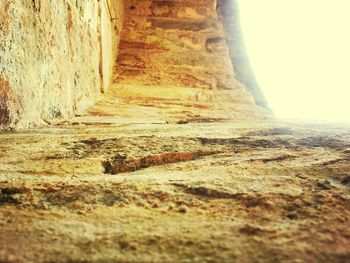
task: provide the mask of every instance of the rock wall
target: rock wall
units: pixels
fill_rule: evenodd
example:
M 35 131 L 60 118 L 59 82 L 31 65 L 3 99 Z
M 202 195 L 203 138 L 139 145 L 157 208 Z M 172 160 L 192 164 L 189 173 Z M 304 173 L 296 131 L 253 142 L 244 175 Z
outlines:
M 218 15 L 217 0 L 127 0 L 125 6 L 125 12 L 126 16 L 121 38 L 115 71 L 114 84 L 110 91 L 110 98 L 106 97 L 104 102 L 100 102 L 98 106 L 89 111 L 93 114 L 103 115 L 107 113 L 112 116 L 120 116 L 119 112 L 133 104 L 138 107 L 127 110 L 134 113 L 127 118 L 138 116 L 140 121 L 145 121 L 145 112 L 149 113 L 148 119 L 161 120 L 170 123 L 178 121 L 183 122 L 229 119 L 237 121 L 253 118 L 259 118 L 266 112 L 254 103 L 253 96 L 240 80 L 240 72 L 233 67 L 230 54 L 230 43 L 226 38 L 232 33 L 226 30 L 224 24 L 225 20 Z M 119 101 L 118 106 L 114 101 Z
M 268 106 L 262 91 L 256 80 L 255 75 L 251 67 L 246 51 L 241 31 L 239 12 L 238 5 L 236 0 L 217 0 L 217 12 L 223 24 L 225 33 L 225 39 L 229 49 L 230 56 L 237 80 L 244 84 L 248 91 L 252 94 L 256 104 L 262 107 L 268 108 Z
M 120 84 L 133 84 L 169 86 L 196 87 L 211 89 L 220 88 L 225 89 L 235 87 L 235 81 L 227 47 L 225 43 L 222 23 L 216 17 L 216 0 L 174 0 L 170 1 L 148 0 L 127 0 L 125 12 L 126 16 L 116 69 L 117 77 L 114 81 Z
M 123 0 L 59 0 L 55 1 L 35 0 L 3 0 L 0 5 L 0 126 L 19 128 L 51 123 L 53 119 L 66 119 L 76 115 L 81 115 L 105 92 L 112 82 L 120 86 L 129 85 L 130 90 L 137 86 L 145 92 L 147 87 L 174 87 L 203 89 L 199 92 L 193 89 L 194 99 L 187 102 L 195 104 L 204 100 L 210 102 L 213 106 L 222 108 L 222 113 L 235 111 L 239 115 L 250 116 L 259 111 L 253 101 L 253 96 L 257 105 L 267 107 L 264 98 L 256 82 L 248 61 L 240 34 L 236 5 L 234 0 L 125 0 L 125 6 Z M 221 107 L 224 103 L 228 107 Z
M 123 20 L 123 2 L 119 0 L 58 0 L 54 1 L 38 0 L 1 0 L 0 6 L 0 125 L 20 128 L 43 124 L 57 118 L 68 118 L 76 114 L 80 114 L 98 98 L 101 92 L 105 91 L 110 83 L 113 64 Z

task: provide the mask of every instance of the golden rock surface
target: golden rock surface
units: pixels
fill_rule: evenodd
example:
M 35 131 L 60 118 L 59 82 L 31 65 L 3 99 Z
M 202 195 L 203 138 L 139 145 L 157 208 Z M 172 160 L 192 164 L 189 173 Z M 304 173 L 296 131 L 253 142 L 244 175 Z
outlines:
M 130 1 L 126 5 L 125 20 L 112 86 L 95 105 L 82 115 L 65 122 L 54 123 L 50 126 L 0 134 L 0 262 L 326 262 L 350 262 L 350 128 L 277 123 L 262 109 L 255 105 L 251 95 L 236 79 L 224 37 L 223 27 L 217 16 L 214 0 Z
M 347 262 L 350 254 L 350 194 L 350 136 L 349 129 L 332 129 L 264 124 L 254 124 L 218 123 L 99 125 L 84 124 L 36 129 L 8 134 L 0 134 L 0 260 L 6 262 L 238 262 Z
M 94 106 L 89 109 L 87 116 L 74 119 L 78 122 L 143 123 L 183 123 L 192 122 L 261 120 L 268 118 L 268 114 L 263 109 L 256 106 L 252 96 L 240 82 L 236 80 L 227 44 L 223 25 L 216 13 L 214 0 L 197 1 L 160 1 L 142 0 L 140 1 L 127 1 L 125 5 L 125 19 L 115 67 L 113 85 L 108 91 Z

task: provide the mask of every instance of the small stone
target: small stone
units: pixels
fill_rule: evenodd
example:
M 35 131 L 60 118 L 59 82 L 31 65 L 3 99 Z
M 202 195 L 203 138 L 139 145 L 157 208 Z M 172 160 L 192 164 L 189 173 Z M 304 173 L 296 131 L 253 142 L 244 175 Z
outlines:
M 290 214 L 289 215 L 288 213 L 287 218 L 291 220 L 295 220 L 299 218 L 298 217 L 297 214 L 293 213 Z
M 303 204 L 302 200 L 298 199 L 296 200 L 295 200 L 294 204 L 298 207 L 302 207 L 303 205 Z
M 152 204 L 152 208 L 159 208 L 159 203 L 155 202 Z
M 350 148 L 348 148 L 344 150 L 344 153 L 346 153 L 350 154 Z
M 347 176 L 343 178 L 341 182 L 341 183 L 345 185 L 350 184 L 350 176 Z
M 331 183 L 329 182 L 331 181 L 325 180 L 321 181 L 318 181 L 317 183 L 317 187 L 321 189 L 322 190 L 330 190 L 332 187 Z
M 123 241 L 119 241 L 119 247 L 122 249 L 127 249 L 130 245 L 128 241 L 127 241 L 121 240 Z
M 187 213 L 187 208 L 183 206 L 181 206 L 178 210 L 178 212 L 183 213 Z

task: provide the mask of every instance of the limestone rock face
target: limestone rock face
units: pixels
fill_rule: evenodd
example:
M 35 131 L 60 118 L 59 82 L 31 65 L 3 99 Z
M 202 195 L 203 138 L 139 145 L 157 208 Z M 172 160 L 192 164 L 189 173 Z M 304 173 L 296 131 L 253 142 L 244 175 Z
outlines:
M 116 49 L 122 22 L 123 1 L 110 1 L 110 11 L 107 8 L 106 1 L 59 0 L 55 1 L 37 0 L 30 1 L 10 0 L 3 0 L 0 4 L 0 58 L 1 100 L 1 114 L 0 125 L 9 126 L 24 127 L 41 124 L 57 118 L 66 118 L 81 113 L 99 97 L 101 90 L 108 88 L 111 76 L 112 59 L 116 54 Z M 16 97 L 17 103 L 13 103 L 7 108 L 5 100 Z M 115 19 L 110 19 L 110 13 Z
M 264 118 L 265 112 L 256 105 L 265 106 L 263 97 L 257 88 L 255 80 L 243 58 L 244 52 L 238 52 L 240 57 L 234 56 L 242 43 L 231 41 L 237 37 L 232 35 L 231 24 L 235 22 L 234 1 L 222 0 L 166 0 L 104 0 L 100 1 L 62 0 L 51 2 L 40 0 L 31 1 L 5 0 L 0 3 L 0 77 L 7 85 L 2 99 L 15 97 L 16 104 L 2 103 L 4 116 L 0 122 L 0 126 L 10 126 L 18 128 L 50 123 L 56 119 L 68 119 L 76 115 L 84 115 L 88 108 L 88 116 L 103 115 L 112 116 L 118 119 L 135 119 L 150 122 L 180 122 L 214 120 L 240 120 L 250 118 Z M 91 107 L 101 94 L 108 92 L 98 103 Z M 107 91 L 113 81 L 111 91 Z
M 252 95 L 242 83 L 236 78 L 236 72 L 232 66 L 229 47 L 225 37 L 231 32 L 226 32 L 221 19 L 217 13 L 217 0 L 179 0 L 169 1 L 149 0 L 125 1 L 125 19 L 117 59 L 114 70 L 114 84 L 105 97 L 89 110 L 89 115 L 106 116 L 112 116 L 119 120 L 128 120 L 133 119 L 137 122 L 159 122 L 163 123 L 182 122 L 205 122 L 209 120 L 236 120 L 262 118 L 265 113 L 255 103 Z

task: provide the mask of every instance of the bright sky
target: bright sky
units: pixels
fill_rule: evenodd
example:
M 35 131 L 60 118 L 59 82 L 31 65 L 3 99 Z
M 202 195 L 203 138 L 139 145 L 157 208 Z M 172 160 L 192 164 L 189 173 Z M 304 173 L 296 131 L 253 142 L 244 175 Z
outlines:
M 350 0 L 237 0 L 239 4 L 242 30 L 247 50 L 253 70 L 270 106 L 277 117 L 344 122 L 350 122 Z

